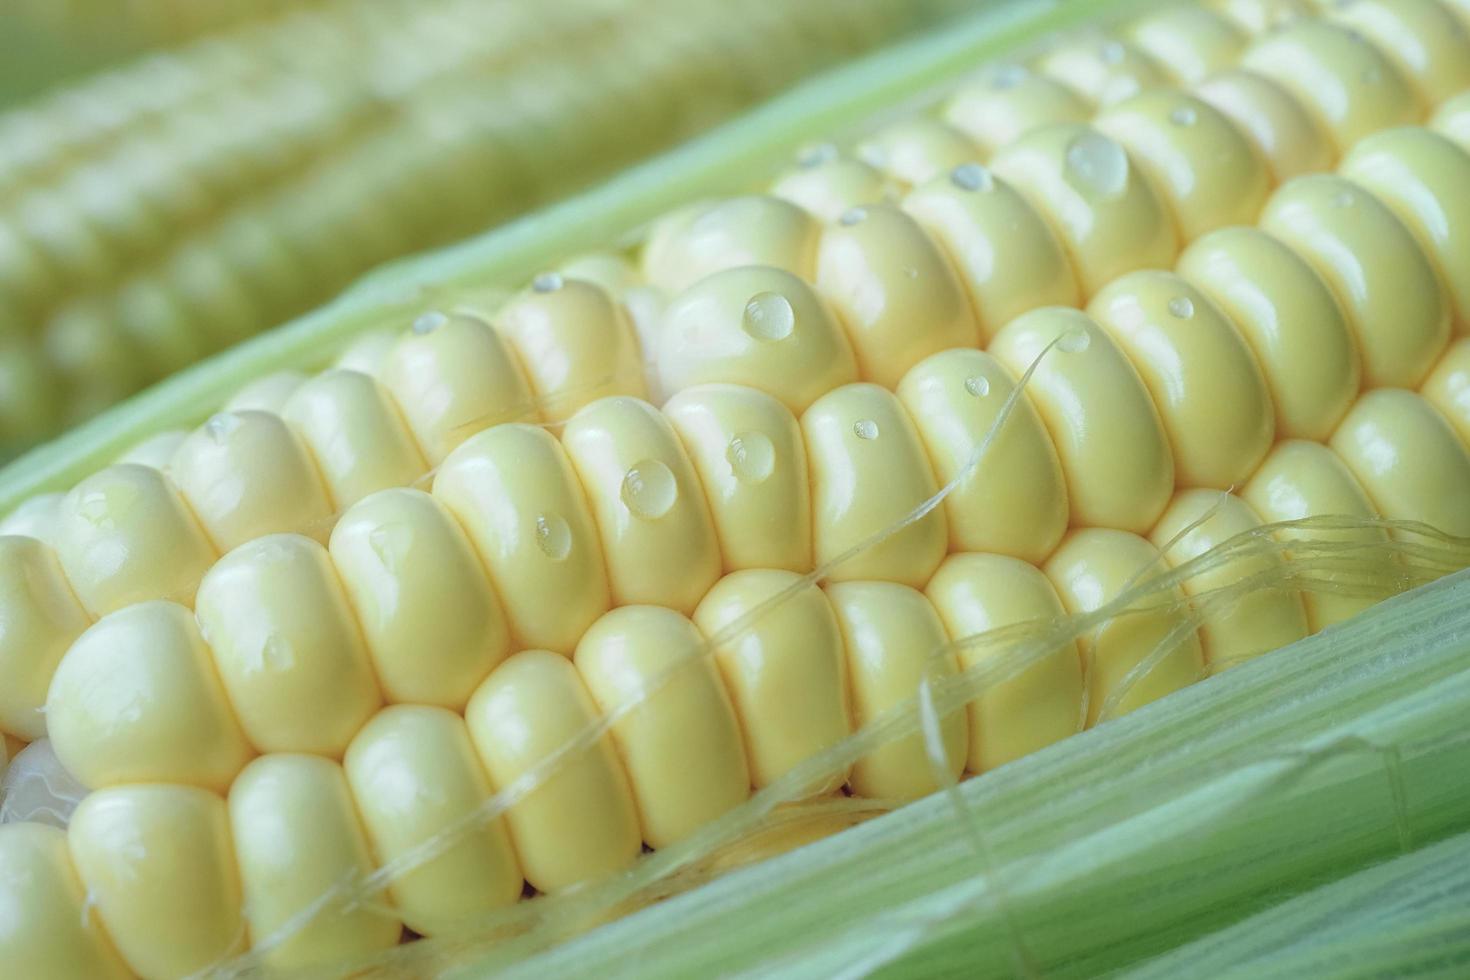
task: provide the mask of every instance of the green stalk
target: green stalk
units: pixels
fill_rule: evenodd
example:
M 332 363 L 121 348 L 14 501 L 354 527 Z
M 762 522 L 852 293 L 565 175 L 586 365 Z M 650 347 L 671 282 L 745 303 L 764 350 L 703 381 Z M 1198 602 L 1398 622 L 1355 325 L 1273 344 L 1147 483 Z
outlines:
M 1246 664 L 994 772 L 801 850 L 727 876 L 548 950 L 527 948 L 534 936 L 508 942 L 457 975 L 660 977 L 758 974 L 764 977 L 1093 975 L 1143 964 L 1177 947 L 1208 968 L 1230 962 L 1228 952 L 1209 959 L 1211 934 L 1250 938 L 1249 917 L 1325 882 L 1343 879 L 1328 901 L 1360 900 L 1377 877 L 1347 878 L 1386 859 L 1470 828 L 1470 571 L 1384 602 L 1374 612 Z M 1325 962 L 1330 948 L 1312 937 L 1293 947 L 1302 964 Z M 1152 964 L 1165 975 L 1215 975 L 1182 958 Z
M 288 324 L 187 369 L 24 456 L 0 472 L 0 514 L 36 493 L 67 488 L 144 438 L 168 428 L 195 424 L 220 406 L 241 384 L 273 370 L 317 368 L 354 334 L 368 326 L 405 319 L 407 309 L 431 305 L 435 288 L 473 283 L 482 286 L 519 285 L 544 268 L 579 251 L 609 245 L 676 204 L 702 196 L 747 188 L 752 174 L 773 173 L 800 143 L 851 127 L 880 110 L 914 98 L 990 58 L 1014 51 L 1048 32 L 1125 14 L 1148 0 L 1102 0 L 1092 3 L 1051 0 L 1000 0 L 937 31 L 856 60 L 812 80 L 696 140 L 634 168 L 591 191 L 456 246 L 392 264 L 365 278 L 338 300 Z

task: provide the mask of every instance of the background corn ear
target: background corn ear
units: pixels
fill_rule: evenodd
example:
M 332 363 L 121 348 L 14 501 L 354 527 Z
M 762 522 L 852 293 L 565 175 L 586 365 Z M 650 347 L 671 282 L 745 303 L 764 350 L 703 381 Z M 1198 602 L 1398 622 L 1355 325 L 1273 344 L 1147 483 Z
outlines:
M 216 350 L 319 303 L 376 263 L 426 246 L 451 241 L 610 172 L 822 67 L 952 11 L 959 0 L 801 4 L 593 0 L 538 6 L 495 0 L 354 0 L 303 9 L 124 66 L 0 118 L 0 314 L 5 336 L 0 374 L 26 378 L 0 388 L 0 443 L 15 451 Z

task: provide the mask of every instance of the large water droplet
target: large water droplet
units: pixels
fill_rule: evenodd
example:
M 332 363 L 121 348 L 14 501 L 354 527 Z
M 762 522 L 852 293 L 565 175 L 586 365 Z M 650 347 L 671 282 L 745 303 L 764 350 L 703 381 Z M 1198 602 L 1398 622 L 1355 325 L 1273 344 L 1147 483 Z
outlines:
M 1172 316 L 1181 319 L 1190 319 L 1194 313 L 1194 305 L 1188 297 L 1182 296 L 1177 296 L 1170 299 L 1167 304 L 1167 309 Z
M 1121 146 L 1099 133 L 1088 131 L 1074 138 L 1067 147 L 1065 155 L 1067 168 L 1073 178 L 1074 185 L 1080 184 L 1083 191 L 1106 198 L 1114 197 L 1122 193 L 1127 185 L 1129 170 L 1128 158 Z
M 761 292 L 752 297 L 747 303 L 743 314 L 742 325 L 747 334 L 761 341 L 778 341 L 792 334 L 795 323 L 794 311 L 790 303 L 783 295 L 773 292 Z
M 879 428 L 876 422 L 870 419 L 860 419 L 854 423 L 853 428 L 854 433 L 859 439 L 866 440 L 873 440 L 877 438 L 879 434 Z
M 544 294 L 558 291 L 564 287 L 564 279 L 558 272 L 544 272 L 534 277 L 532 281 L 532 288 L 534 292 Z
M 443 312 L 431 311 L 421 315 L 414 320 L 411 328 L 413 333 L 417 335 L 426 335 L 435 331 L 447 323 L 449 319 Z
M 206 422 L 204 428 L 207 436 L 217 444 L 223 444 L 240 426 L 241 422 L 238 416 L 229 412 L 222 412 L 214 415 Z
M 368 545 L 385 570 L 395 572 L 400 568 L 413 544 L 413 532 L 408 525 L 400 523 L 382 524 L 372 529 L 368 535 Z
M 538 547 L 546 557 L 554 561 L 563 561 L 570 552 L 572 541 L 569 525 L 561 516 L 554 513 L 543 513 L 538 515 L 535 521 L 535 539 Z
M 992 190 L 994 186 L 994 181 L 990 171 L 979 163 L 968 162 L 956 166 L 951 172 L 951 182 L 956 186 L 964 190 L 975 192 Z
M 1081 353 L 1089 348 L 1091 340 L 1091 335 L 1086 329 L 1079 326 L 1068 330 L 1060 336 L 1056 345 L 1059 350 L 1068 353 Z
M 636 463 L 627 471 L 622 482 L 620 495 L 623 502 L 634 515 L 645 520 L 659 519 L 670 511 L 679 495 L 675 477 L 666 465 L 659 460 L 645 459 Z
M 1169 114 L 1169 121 L 1175 125 L 1183 127 L 1191 127 L 1197 123 L 1197 111 L 1190 105 L 1180 105 L 1171 110 Z
M 966 379 L 964 383 L 965 390 L 972 396 L 979 398 L 985 397 L 990 392 L 990 383 L 987 378 L 982 375 L 976 375 Z
M 767 479 L 774 470 L 775 452 L 773 443 L 765 434 L 757 431 L 743 431 L 735 434 L 727 445 L 725 456 L 734 476 L 743 483 L 758 484 Z

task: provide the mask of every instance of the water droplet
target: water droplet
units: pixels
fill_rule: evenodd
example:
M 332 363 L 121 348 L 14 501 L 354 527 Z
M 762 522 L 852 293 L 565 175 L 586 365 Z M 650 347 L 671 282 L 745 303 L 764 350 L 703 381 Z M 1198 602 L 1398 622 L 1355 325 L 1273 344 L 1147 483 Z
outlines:
M 1188 297 L 1182 296 L 1177 296 L 1170 299 L 1167 304 L 1167 309 L 1172 316 L 1181 319 L 1190 319 L 1194 313 L 1194 305 Z
M 674 476 L 667 466 L 659 460 L 645 459 L 634 464 L 626 473 L 622 482 L 620 495 L 623 502 L 634 516 L 647 520 L 655 520 L 667 514 L 673 506 L 678 496 L 678 487 Z
M 987 378 L 982 375 L 976 375 L 966 379 L 964 383 L 965 390 L 972 396 L 979 398 L 985 397 L 990 392 L 990 383 Z
M 863 208 L 859 207 L 855 207 L 847 210 L 840 216 L 839 221 L 843 226 L 854 226 L 864 221 L 867 216 L 867 211 Z
M 951 171 L 951 180 L 954 185 L 964 190 L 975 192 L 992 190 L 994 186 L 994 181 L 990 171 L 979 163 L 968 162 L 957 166 Z
M 538 548 L 551 560 L 560 562 L 564 560 L 570 552 L 572 543 L 569 525 L 561 516 L 553 513 L 543 513 L 538 515 L 535 521 L 535 538 Z
M 791 334 L 795 325 L 794 311 L 790 303 L 783 295 L 773 292 L 762 292 L 753 296 L 746 305 L 742 320 L 742 326 L 746 333 L 760 341 L 777 341 L 785 338 Z
M 1084 189 L 1106 198 L 1120 195 L 1127 186 L 1129 171 L 1128 158 L 1121 146 L 1099 133 L 1088 131 L 1074 138 L 1067 147 L 1065 156 L 1067 168 Z
M 1350 191 L 1344 190 L 1340 190 L 1333 194 L 1330 202 L 1334 208 L 1345 208 L 1353 206 L 1355 202 L 1354 196 Z
M 1116 65 L 1123 62 L 1126 52 L 1122 44 L 1117 41 L 1108 41 L 1103 44 L 1099 50 L 1100 57 L 1105 64 Z
M 204 428 L 208 437 L 217 444 L 223 444 L 239 428 L 241 421 L 235 413 L 223 412 L 212 415 L 205 424 Z
M 564 287 L 564 279 L 558 272 L 545 272 L 535 276 L 531 283 L 533 291 L 544 294 L 558 291 Z
M 917 279 L 919 275 L 919 270 L 915 267 L 905 267 L 903 270 L 904 275 L 911 280 Z
M 859 160 L 871 167 L 878 170 L 885 170 L 889 164 L 888 155 L 882 146 L 871 143 L 864 143 L 857 148 L 856 154 Z
M 1169 114 L 1169 120 L 1177 126 L 1188 127 L 1195 125 L 1197 121 L 1197 112 L 1192 106 L 1186 105 L 1174 107 Z
M 432 311 L 423 314 L 416 318 L 412 325 L 412 332 L 417 335 L 426 335 L 433 332 L 448 323 L 449 319 L 443 312 Z
M 812 169 L 837 158 L 838 152 L 836 146 L 831 143 L 819 143 L 804 148 L 797 153 L 797 166 L 802 169 Z
M 277 632 L 271 631 L 265 638 L 259 655 L 258 668 L 263 671 L 282 672 L 291 670 L 296 664 L 293 648 L 288 640 Z
M 1070 329 L 1059 337 L 1056 345 L 1059 350 L 1068 353 L 1079 353 L 1087 350 L 1091 341 L 1091 334 L 1084 328 L 1079 326 Z
M 743 431 L 735 434 L 727 446 L 725 457 L 735 477 L 743 483 L 758 484 L 767 479 L 775 468 L 775 452 L 773 443 L 765 434 L 755 431 Z
M 998 90 L 1008 90 L 1017 87 L 1028 77 L 1029 73 L 1025 66 L 1014 64 L 1006 64 L 996 68 L 991 79 L 991 86 Z
M 413 544 L 413 533 L 409 525 L 398 523 L 382 524 L 372 529 L 368 535 L 368 545 L 386 571 L 395 572 L 400 568 Z
M 866 440 L 873 440 L 877 438 L 879 434 L 879 428 L 875 421 L 868 419 L 860 419 L 854 423 L 853 429 L 854 433 L 859 439 Z

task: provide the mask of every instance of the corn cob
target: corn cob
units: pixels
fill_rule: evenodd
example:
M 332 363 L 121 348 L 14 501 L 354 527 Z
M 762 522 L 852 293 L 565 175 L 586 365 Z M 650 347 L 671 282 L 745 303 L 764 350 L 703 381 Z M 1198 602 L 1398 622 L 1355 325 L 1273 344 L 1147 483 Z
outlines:
M 836 19 L 821 5 L 783 11 L 757 4 L 733 18 L 720 4 L 662 6 L 602 0 L 535 11 L 509 2 L 342 0 L 156 57 L 53 96 L 41 107 L 0 118 L 5 176 L 0 180 L 0 317 L 6 323 L 5 373 L 29 379 L 29 387 L 5 386 L 0 404 L 0 439 L 14 451 L 196 360 L 323 300 L 367 268 L 407 251 L 460 237 L 691 132 L 821 65 L 946 12 L 953 0 L 907 7 L 878 0 Z M 786 52 L 776 40 L 787 33 L 804 39 L 801 52 Z
M 185 843 L 218 868 L 212 910 L 185 933 L 170 911 L 95 890 L 112 938 L 133 970 L 168 973 L 211 962 L 235 941 L 240 887 L 255 943 L 345 874 L 389 862 L 454 815 L 381 813 L 371 778 L 444 779 L 451 812 L 506 788 L 599 714 L 617 713 L 682 652 L 714 648 L 714 665 L 690 660 L 570 769 L 389 891 L 394 905 L 316 921 L 260 955 L 284 964 L 396 943 L 398 919 L 429 935 L 451 928 L 436 915 L 491 908 L 518 895 L 520 880 L 550 892 L 674 842 L 912 691 L 935 647 L 1016 621 L 1099 608 L 1150 565 L 1178 564 L 1266 521 L 1330 514 L 1423 522 L 1464 537 L 1470 464 L 1456 384 L 1465 317 L 1455 204 L 1470 158 L 1426 129 L 1376 129 L 1421 119 L 1430 89 L 1359 38 L 1307 22 L 1255 43 L 1244 59 L 1291 96 L 1290 72 L 1312 56 L 1370 93 L 1335 116 L 1299 97 L 1342 175 L 1289 180 L 1267 200 L 1267 150 L 1201 102 L 1145 90 L 1104 110 L 1094 131 L 1071 121 L 1013 135 L 984 168 L 968 161 L 911 192 L 900 207 L 859 202 L 826 228 L 773 198 L 747 198 L 672 216 L 651 233 L 641 264 L 655 288 L 683 289 L 663 313 L 653 379 L 670 397 L 661 413 L 646 403 L 635 328 L 602 288 L 553 272 L 486 317 L 465 306 L 427 315 L 382 359 L 377 387 L 326 373 L 323 391 L 371 390 L 391 411 L 336 413 L 363 425 L 304 424 L 292 390 L 279 413 L 241 408 L 185 438 L 164 475 L 136 463 L 99 474 L 91 499 L 122 492 L 150 519 L 125 582 L 90 573 L 64 500 L 50 575 L 80 625 L 51 644 L 58 654 L 97 615 L 51 681 L 46 720 L 61 756 L 94 790 L 70 832 L 83 879 L 113 881 L 109 820 L 173 841 L 169 818 L 191 822 Z M 1267 589 L 1232 611 L 1205 610 L 1198 635 L 1178 610 L 1147 610 L 1063 648 L 941 725 L 952 773 L 987 770 L 1099 720 L 1361 611 L 1378 582 L 1338 595 Z M 861 795 L 910 798 L 940 786 L 912 738 L 884 747 L 833 778 Z M 975 274 L 992 197 L 1031 234 L 1032 277 Z M 1239 163 L 1213 178 L 1232 189 L 1224 201 L 1167 179 L 1209 160 L 1176 131 L 1204 132 Z M 136 677 L 160 678 L 141 698 L 159 707 L 127 736 L 95 699 L 137 686 Z M 1030 476 L 1022 482 L 967 465 L 1006 403 L 1013 421 L 991 448 Z M 1037 64 L 1115 94 L 1078 46 L 1052 49 Z M 1231 563 L 1174 595 L 1273 572 L 1266 566 Z M 1148 60 L 1126 50 L 1096 59 L 1143 76 Z M 1418 283 L 1412 305 L 1385 312 L 1399 282 Z M 462 618 L 434 611 L 449 596 L 478 605 Z M 888 143 L 864 165 L 919 158 Z M 770 596 L 791 594 L 775 615 L 749 619 Z M 420 479 L 432 463 L 432 493 L 391 488 Z M 1155 648 L 1163 652 L 1140 682 L 1128 677 Z M 1221 226 L 1259 213 L 1266 232 Z M 152 893 L 179 895 L 162 864 Z M 249 476 L 253 458 L 290 490 Z M 962 647 L 937 669 L 973 668 Z M 560 439 L 515 419 L 563 424 Z M 289 886 L 267 887 L 287 865 L 300 874 Z M 1364 526 L 1352 542 L 1370 548 L 1381 530 Z M 783 731 L 781 717 L 811 720 L 804 733 Z M 48 555 L 35 541 L 23 544 L 35 569 Z M 382 743 L 428 753 L 401 762 Z M 1179 236 L 1195 238 L 1169 274 Z M 1128 434 L 1099 446 L 1088 430 Z M 1297 321 L 1322 333 L 1287 337 Z M 305 820 L 331 820 L 327 840 Z

